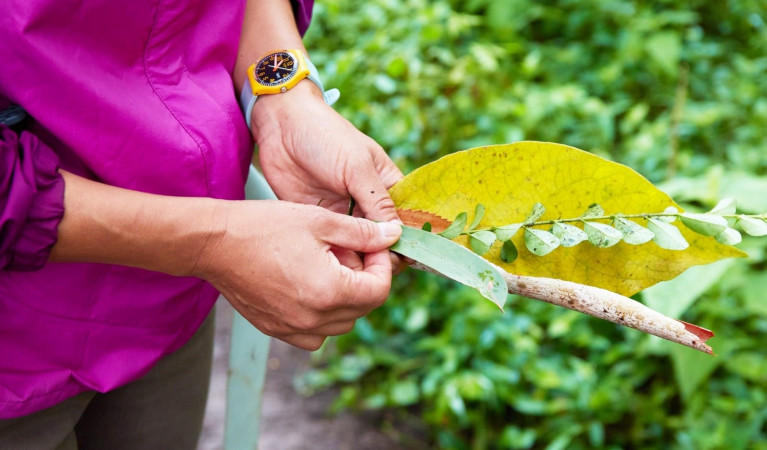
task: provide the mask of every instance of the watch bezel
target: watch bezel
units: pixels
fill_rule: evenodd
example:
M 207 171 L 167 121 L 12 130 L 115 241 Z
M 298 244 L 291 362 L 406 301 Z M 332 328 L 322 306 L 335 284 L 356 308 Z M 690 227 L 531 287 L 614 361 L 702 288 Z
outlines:
M 268 54 L 259 59 L 255 64 L 254 73 L 254 81 L 263 86 L 268 87 L 284 87 L 280 90 L 283 92 L 288 89 L 284 85 L 294 78 L 298 72 L 300 64 L 298 59 L 292 52 L 286 51 L 276 51 Z M 270 58 L 274 58 L 275 56 L 284 57 L 292 61 L 293 65 L 291 71 L 284 76 L 273 81 L 266 80 L 261 77 L 259 72 L 263 64 L 267 64 L 268 65 Z

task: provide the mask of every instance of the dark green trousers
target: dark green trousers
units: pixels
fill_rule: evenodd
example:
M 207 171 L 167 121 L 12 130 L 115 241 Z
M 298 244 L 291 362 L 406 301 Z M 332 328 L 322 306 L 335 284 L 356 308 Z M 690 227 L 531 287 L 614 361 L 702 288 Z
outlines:
M 130 384 L 106 393 L 86 392 L 45 410 L 26 416 L 9 420 L 0 420 L 0 449 L 35 450 L 147 449 L 195 449 L 200 435 L 211 371 L 214 328 L 214 313 L 210 314 L 198 331 L 185 346 L 162 360 L 145 376 Z

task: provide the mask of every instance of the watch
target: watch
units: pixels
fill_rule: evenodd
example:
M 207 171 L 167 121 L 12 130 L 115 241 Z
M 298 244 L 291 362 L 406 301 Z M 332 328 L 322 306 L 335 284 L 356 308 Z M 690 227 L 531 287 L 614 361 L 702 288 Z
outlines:
M 308 79 L 316 84 L 323 93 L 324 100 L 329 105 L 334 104 L 341 95 L 337 88 L 325 91 L 316 68 L 301 50 L 293 49 L 291 50 L 279 50 L 270 52 L 260 58 L 247 69 L 247 76 L 240 97 L 240 104 L 245 116 L 248 127 L 250 129 L 250 118 L 254 104 L 260 95 L 284 93 L 304 79 Z

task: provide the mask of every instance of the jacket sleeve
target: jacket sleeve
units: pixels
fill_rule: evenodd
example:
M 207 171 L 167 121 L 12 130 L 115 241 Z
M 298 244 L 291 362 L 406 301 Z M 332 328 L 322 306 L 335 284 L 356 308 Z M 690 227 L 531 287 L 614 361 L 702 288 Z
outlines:
M 63 200 L 64 188 L 64 180 L 58 171 L 59 165 L 59 158 L 53 151 L 30 133 L 22 132 L 20 136 L 4 125 L 0 125 L 0 270 L 31 271 L 41 268 L 47 262 L 51 249 L 57 240 L 57 228 L 63 216 L 64 210 Z
M 306 33 L 311 21 L 314 0 L 292 0 L 293 10 L 299 32 L 302 36 Z

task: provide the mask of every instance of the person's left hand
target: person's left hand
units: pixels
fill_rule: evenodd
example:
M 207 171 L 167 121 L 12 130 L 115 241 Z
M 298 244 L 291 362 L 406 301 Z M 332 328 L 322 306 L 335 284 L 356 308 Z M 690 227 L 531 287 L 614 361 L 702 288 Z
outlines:
M 279 199 L 300 203 L 317 205 L 339 213 L 347 213 L 351 195 L 356 202 L 364 217 L 371 220 L 386 221 L 398 220 L 394 204 L 387 190 L 404 175 L 376 142 L 361 132 L 324 102 L 319 89 L 310 80 L 304 80 L 286 93 L 260 96 L 254 107 L 252 117 L 254 137 L 258 145 L 260 162 L 264 175 Z

